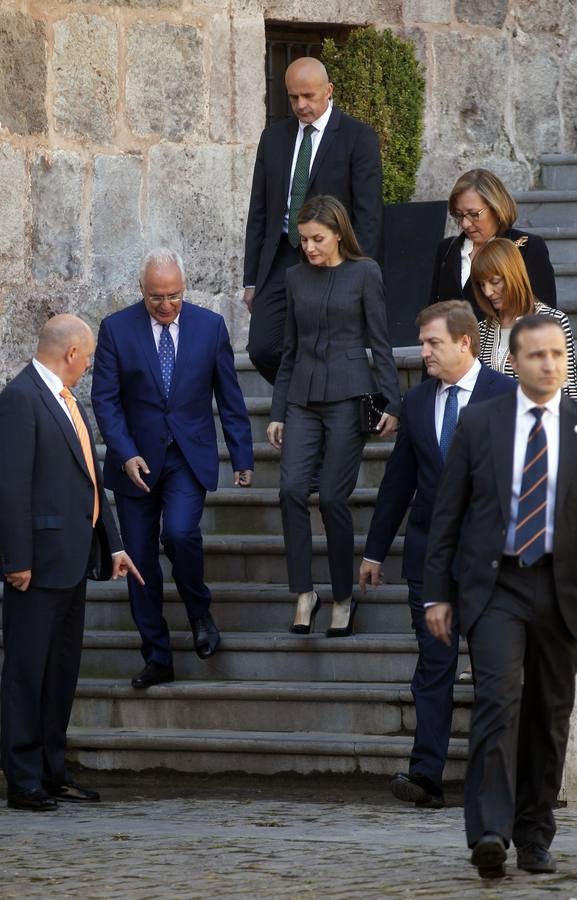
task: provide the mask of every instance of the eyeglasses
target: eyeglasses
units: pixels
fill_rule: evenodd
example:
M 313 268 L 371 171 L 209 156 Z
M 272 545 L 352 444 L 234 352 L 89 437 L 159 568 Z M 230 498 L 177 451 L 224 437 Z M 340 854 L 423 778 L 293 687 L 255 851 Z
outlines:
M 146 298 L 148 302 L 154 305 L 158 305 L 164 302 L 165 300 L 173 304 L 177 304 L 183 300 L 183 292 L 175 294 L 167 295 L 148 295 Z
M 453 220 L 458 224 L 461 225 L 464 219 L 468 219 L 470 223 L 474 223 L 478 221 L 481 216 L 489 207 L 485 207 L 477 211 L 469 211 L 465 213 L 455 212 L 456 213 L 451 212 L 450 215 Z

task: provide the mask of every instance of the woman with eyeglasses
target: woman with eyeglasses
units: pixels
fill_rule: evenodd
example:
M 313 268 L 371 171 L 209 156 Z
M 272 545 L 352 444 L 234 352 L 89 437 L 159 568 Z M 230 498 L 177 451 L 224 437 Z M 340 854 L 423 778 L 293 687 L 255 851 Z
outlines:
M 471 303 L 479 320 L 485 317 L 476 303 L 470 275 L 472 263 L 480 249 L 496 237 L 507 238 L 517 245 L 524 261 L 533 293 L 549 307 L 556 307 L 556 292 L 554 274 L 546 245 L 541 237 L 512 227 L 517 217 L 516 203 L 499 178 L 488 170 L 479 168 L 467 172 L 458 179 L 450 194 L 448 203 L 449 213 L 461 230 L 459 236 L 446 238 L 440 243 L 436 257 L 432 281 L 430 303 L 452 299 L 466 299 Z
M 485 318 L 479 323 L 480 341 L 479 361 L 504 374 L 516 377 L 510 361 L 509 346 L 510 332 L 517 321 L 525 315 L 540 315 L 552 317 L 562 328 L 565 334 L 567 350 L 567 382 L 564 389 L 573 400 L 577 399 L 577 376 L 573 335 L 568 317 L 561 310 L 552 308 L 542 302 L 534 295 L 520 250 L 510 240 L 498 238 L 485 245 L 476 256 L 472 264 L 471 279 L 477 303 Z

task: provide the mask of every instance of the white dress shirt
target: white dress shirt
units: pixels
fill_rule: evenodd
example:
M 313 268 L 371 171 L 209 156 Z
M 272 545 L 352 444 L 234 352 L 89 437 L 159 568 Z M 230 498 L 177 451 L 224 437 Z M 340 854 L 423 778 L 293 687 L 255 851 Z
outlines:
M 463 244 L 461 248 L 461 285 L 464 286 L 470 276 L 472 264 L 471 254 L 473 249 L 473 241 L 469 238 L 465 236 Z
M 312 150 L 309 171 L 310 172 L 323 135 L 332 111 L 332 101 L 330 101 L 326 110 L 318 119 L 311 123 L 314 129 L 311 135 Z M 290 200 L 293 180 L 298 154 L 304 135 L 304 129 L 306 125 L 299 121 L 299 126 L 294 148 L 289 185 L 284 223 L 283 229 L 284 233 L 288 233 L 288 223 Z
M 515 555 L 515 534 L 519 501 L 528 437 L 536 420 L 530 410 L 539 405 L 527 397 L 519 386 L 517 390 L 517 404 L 515 432 L 512 489 L 509 524 L 504 551 L 505 555 Z M 542 419 L 547 439 L 547 451 L 548 471 L 546 517 L 545 552 L 550 554 L 553 550 L 555 511 L 555 498 L 559 457 L 559 447 L 560 405 L 561 391 L 559 390 L 552 399 L 542 406 L 545 410 Z
M 477 358 L 468 371 L 456 384 L 459 388 L 457 395 L 458 411 L 459 411 L 468 404 L 476 383 L 481 368 L 481 364 Z M 440 444 L 443 420 L 449 389 L 453 385 L 443 381 L 442 380 L 437 389 L 435 401 L 435 427 L 437 440 Z
M 60 394 L 64 387 L 64 385 L 59 376 L 41 363 L 36 358 L 32 358 L 32 364 L 39 375 L 63 410 L 76 432 L 76 427 L 74 424 L 70 411 L 64 399 Z
M 180 313 L 169 326 L 169 332 L 173 340 L 175 351 L 175 358 L 178 351 L 179 329 L 179 323 Z M 163 324 L 157 320 L 151 315 L 150 319 L 157 352 L 158 352 L 160 339 L 162 332 Z

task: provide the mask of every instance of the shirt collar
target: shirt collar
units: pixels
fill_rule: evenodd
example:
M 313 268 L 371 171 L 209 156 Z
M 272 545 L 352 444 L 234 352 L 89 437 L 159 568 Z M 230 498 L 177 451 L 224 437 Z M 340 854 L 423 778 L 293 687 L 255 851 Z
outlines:
M 481 362 L 476 358 L 471 367 L 459 381 L 454 384 L 460 388 L 472 393 L 476 383 L 478 375 L 481 369 Z M 453 384 L 441 381 L 440 391 L 441 393 L 449 389 Z
M 316 120 L 309 124 L 312 124 L 316 131 L 323 132 L 329 120 L 330 116 L 332 112 L 333 105 L 331 100 L 330 100 L 327 108 L 323 114 Z M 299 121 L 299 129 L 302 134 L 306 125 Z
M 36 359 L 36 358 L 32 358 L 32 364 L 45 383 L 53 393 L 58 394 L 61 392 L 64 387 L 63 383 L 59 376 Z
M 537 406 L 541 406 L 549 411 L 553 415 L 559 417 L 560 411 L 561 389 L 559 389 L 553 397 L 546 404 L 539 404 L 527 397 L 520 385 L 517 388 L 517 417 L 524 415 Z
M 151 322 L 153 328 L 155 327 L 162 328 L 163 324 L 149 314 Z M 179 326 L 180 312 L 172 323 L 169 324 L 175 324 L 178 328 Z

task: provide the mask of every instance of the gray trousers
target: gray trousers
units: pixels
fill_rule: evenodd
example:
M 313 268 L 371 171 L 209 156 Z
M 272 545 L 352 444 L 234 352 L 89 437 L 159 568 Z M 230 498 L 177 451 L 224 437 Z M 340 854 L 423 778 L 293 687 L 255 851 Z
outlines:
M 301 593 L 313 590 L 312 561 L 313 550 L 308 497 L 313 476 L 320 473 L 319 494 L 319 505 L 326 533 L 330 575 L 334 600 L 339 602 L 351 597 L 353 582 L 354 537 L 352 517 L 347 501 L 357 482 L 365 438 L 360 430 L 358 397 L 336 402 L 311 403 L 305 407 L 289 403 L 285 420 L 281 459 L 280 499 L 288 570 L 289 587 L 292 592 Z

